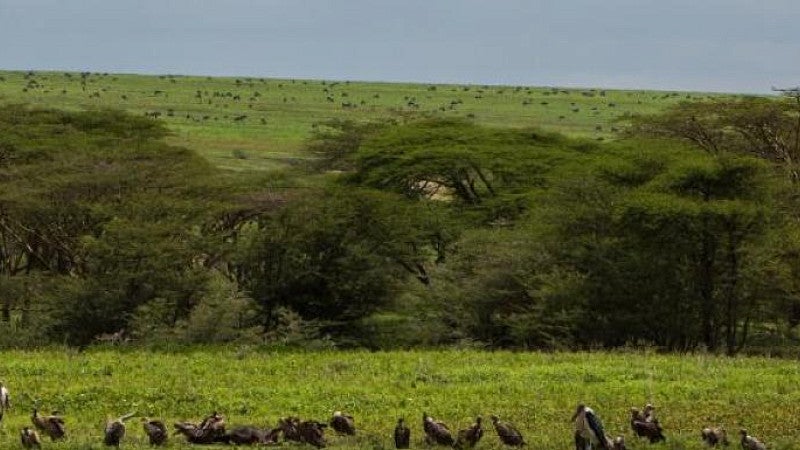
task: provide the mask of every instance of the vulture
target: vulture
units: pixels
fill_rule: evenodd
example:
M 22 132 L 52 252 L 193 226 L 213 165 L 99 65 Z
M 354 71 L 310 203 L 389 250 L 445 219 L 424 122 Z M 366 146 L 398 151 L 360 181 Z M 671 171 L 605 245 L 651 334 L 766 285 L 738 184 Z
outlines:
M 150 420 L 147 418 L 142 418 L 143 428 L 148 437 L 151 446 L 161 446 L 165 444 L 168 437 L 168 433 L 166 427 L 162 421 L 156 420 Z
M 222 435 L 215 433 L 213 429 L 209 428 L 204 429 L 194 424 L 187 422 L 179 422 L 174 424 L 176 434 L 183 434 L 189 443 L 196 444 L 210 444 L 216 442 L 222 442 L 224 439 L 224 431 Z
M 20 440 L 23 447 L 27 449 L 34 448 L 41 449 L 41 444 L 40 439 L 38 433 L 26 426 L 21 431 L 20 436 Z
M 647 403 L 643 409 L 643 413 L 644 421 L 649 422 L 657 422 L 657 419 L 655 417 L 654 412 L 655 408 L 651 403 Z
M 10 397 L 8 389 L 5 387 L 3 382 L 0 382 L 0 414 L 2 411 L 10 409 Z
M 748 434 L 746 429 L 740 429 L 741 439 L 741 445 L 744 450 L 766 450 L 766 445 L 758 440 L 758 439 Z
M 280 429 L 284 436 L 284 440 L 289 441 L 301 442 L 300 433 L 299 435 L 298 427 L 300 420 L 299 418 L 292 416 L 288 416 L 290 417 L 283 418 L 278 421 L 277 427 Z
M 511 424 L 507 422 L 500 421 L 498 416 L 492 415 L 491 418 L 493 424 L 496 432 L 503 444 L 511 446 L 521 446 L 526 445 L 520 432 Z
M 243 426 L 241 427 L 236 427 L 226 434 L 222 441 L 229 444 L 242 445 L 267 444 L 277 444 L 277 439 L 279 431 L 276 429 L 267 431 L 251 426 Z
M 453 446 L 455 442 L 453 437 L 448 427 L 442 421 L 437 421 L 426 413 L 423 413 L 423 429 L 426 436 L 425 440 L 428 445 L 434 444 L 449 446 Z
M 114 420 L 109 419 L 106 423 L 104 433 L 104 444 L 107 446 L 112 446 L 119 447 L 120 443 L 126 432 L 124 421 L 129 419 L 135 415 L 135 413 L 129 413 Z
M 613 440 L 613 450 L 626 450 L 625 442 L 624 440 L 624 436 L 620 435 Z
M 212 414 L 203 419 L 199 426 L 200 430 L 209 431 L 213 436 L 217 437 L 221 436 L 225 434 L 225 418 L 216 411 L 213 411 Z
M 297 430 L 300 437 L 300 441 L 310 444 L 318 448 L 324 448 L 326 445 L 324 435 L 324 430 L 327 426 L 327 424 L 311 420 L 300 422 L 297 426 Z
M 408 449 L 410 445 L 410 430 L 404 423 L 404 418 L 399 418 L 396 426 L 394 430 L 394 437 L 395 447 L 398 449 Z
M 646 415 L 639 412 L 636 408 L 631 408 L 631 428 L 638 437 L 644 437 L 648 438 L 650 443 L 654 443 L 666 440 L 659 422 L 654 417 L 650 416 L 652 420 L 648 421 Z
M 65 438 L 66 433 L 65 430 L 65 424 L 63 419 L 57 412 L 53 412 L 50 416 L 45 417 L 38 414 L 38 410 L 34 408 L 31 420 L 36 429 L 47 434 L 51 439 L 53 441 L 59 440 Z
M 355 435 L 356 429 L 355 430 L 354 418 L 350 415 L 344 414 L 340 411 L 335 411 L 330 422 L 331 427 L 339 434 L 350 435 Z
M 577 406 L 576 410 L 571 419 L 574 423 L 575 427 L 575 440 L 576 450 L 585 450 L 598 446 L 606 450 L 613 448 L 613 444 L 605 434 L 602 423 L 592 409 L 582 403 Z
M 483 435 L 483 431 L 481 423 L 482 419 L 479 415 L 470 427 L 458 431 L 456 442 L 454 447 L 458 449 L 470 448 L 474 447 Z
M 701 436 L 703 441 L 709 446 L 714 447 L 720 444 L 727 446 L 730 444 L 727 438 L 727 434 L 724 428 L 720 427 L 706 427 L 701 430 Z

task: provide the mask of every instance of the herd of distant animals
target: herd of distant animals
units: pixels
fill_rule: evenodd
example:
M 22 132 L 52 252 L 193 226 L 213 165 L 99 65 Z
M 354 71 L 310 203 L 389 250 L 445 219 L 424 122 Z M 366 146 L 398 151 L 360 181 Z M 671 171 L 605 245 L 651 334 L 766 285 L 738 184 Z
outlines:
M 283 440 L 309 444 L 317 448 L 326 447 L 324 431 L 329 425 L 338 435 L 356 435 L 356 428 L 353 416 L 338 411 L 334 412 L 329 424 L 313 420 L 305 420 L 292 416 L 280 419 L 276 427 L 271 429 L 263 429 L 252 426 L 240 426 L 227 431 L 224 417 L 215 411 L 198 424 L 187 422 L 174 423 L 175 434 L 181 434 L 191 444 L 279 445 L 282 434 Z M 612 438 L 605 433 L 602 423 L 592 409 L 580 403 L 571 419 L 575 426 L 574 438 L 576 450 L 626 450 L 624 436 Z M 423 428 L 426 444 L 446 446 L 461 450 L 474 447 L 484 435 L 481 416 L 477 417 L 472 425 L 453 434 L 445 423 L 423 413 Z M 41 448 L 40 433 L 46 434 L 53 442 L 66 438 L 65 420 L 57 411 L 42 417 L 34 407 L 31 419 L 34 428 L 24 426 L 20 433 L 20 442 L 24 448 Z M 647 438 L 651 444 L 666 440 L 661 426 L 654 413 L 655 407 L 648 403 L 643 409 L 631 408 L 631 428 L 638 438 Z M 508 446 L 519 447 L 527 445 L 520 431 L 511 424 L 492 414 L 491 421 L 500 442 Z M 108 419 L 104 431 L 104 445 L 118 447 L 126 433 L 125 421 L 134 417 L 136 413 L 130 413 L 115 419 Z M 169 434 L 164 422 L 143 417 L 141 421 L 151 446 L 161 446 L 166 444 Z M 706 427 L 701 430 L 701 438 L 708 446 L 729 445 L 725 429 L 721 427 Z M 409 449 L 411 431 L 405 423 L 404 418 L 399 418 L 393 436 L 396 448 Z M 741 445 L 744 450 L 767 450 L 764 444 L 741 429 Z M 0 422 L 11 407 L 9 390 L 0 381 Z

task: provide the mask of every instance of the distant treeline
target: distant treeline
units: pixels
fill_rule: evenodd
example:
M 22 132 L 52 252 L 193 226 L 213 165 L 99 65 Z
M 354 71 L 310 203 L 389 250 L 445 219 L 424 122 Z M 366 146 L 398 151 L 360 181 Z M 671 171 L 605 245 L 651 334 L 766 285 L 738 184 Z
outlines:
M 320 124 L 307 149 L 314 164 L 282 173 L 232 173 L 216 169 L 191 151 L 164 144 L 165 128 L 156 120 L 115 111 L 67 112 L 8 105 L 0 109 L 0 347 L 60 344 L 83 346 L 97 341 L 160 343 L 242 342 L 280 345 L 388 348 L 451 345 L 499 348 L 577 348 L 649 345 L 675 351 L 703 349 L 732 354 L 744 349 L 774 352 L 795 346 L 800 318 L 800 171 L 800 112 L 793 98 L 718 100 L 681 104 L 658 116 L 634 118 L 627 134 L 614 142 L 578 141 L 532 129 L 494 129 L 459 120 L 427 119 L 362 123 L 342 121 Z

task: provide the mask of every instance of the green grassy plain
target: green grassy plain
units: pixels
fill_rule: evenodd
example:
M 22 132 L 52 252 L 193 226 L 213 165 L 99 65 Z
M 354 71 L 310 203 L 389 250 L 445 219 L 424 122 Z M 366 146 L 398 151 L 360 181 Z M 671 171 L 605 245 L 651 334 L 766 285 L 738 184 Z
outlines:
M 573 136 L 608 139 L 628 114 L 657 112 L 681 100 L 707 98 L 712 94 L 677 92 L 639 91 L 513 86 L 447 85 L 250 78 L 246 77 L 152 76 L 116 74 L 0 71 L 0 103 L 24 103 L 36 106 L 69 109 L 118 108 L 137 114 L 152 114 L 164 120 L 173 133 L 168 141 L 196 150 L 219 167 L 237 170 L 267 170 L 285 167 L 305 157 L 300 150 L 318 123 L 331 119 L 365 120 L 416 115 L 471 118 L 483 125 L 518 127 L 535 126 Z
M 734 446 L 738 446 L 736 432 L 742 425 L 767 442 L 769 449 L 800 448 L 797 442 L 800 368 L 796 361 L 755 358 L 725 358 L 706 355 L 660 355 L 647 352 L 599 353 L 522 353 L 474 351 L 342 352 L 273 352 L 243 348 L 208 348 L 178 353 L 93 349 L 85 352 L 48 350 L 3 352 L 0 377 L 9 387 L 15 402 L 0 426 L 0 448 L 16 448 L 19 429 L 28 424 L 34 398 L 39 400 L 43 411 L 58 410 L 65 414 L 69 440 L 59 443 L 45 442 L 44 449 L 100 448 L 105 417 L 133 411 L 167 421 L 196 420 L 215 409 L 226 415 L 229 424 L 273 426 L 279 417 L 292 414 L 326 421 L 335 409 L 353 413 L 359 431 L 356 437 L 339 437 L 328 434 L 329 448 L 392 449 L 391 432 L 397 417 L 405 416 L 412 427 L 412 447 L 422 448 L 421 414 L 424 410 L 456 429 L 468 426 L 476 415 L 496 414 L 518 425 L 532 449 L 572 449 L 570 417 L 577 402 L 584 401 L 597 411 L 611 434 L 625 434 L 630 448 L 700 449 L 699 429 L 708 424 L 726 425 Z M 653 401 L 669 441 L 652 446 L 633 437 L 628 424 L 628 408 Z M 135 449 L 148 447 L 137 419 L 130 421 L 123 448 Z M 501 448 L 493 430 L 489 430 L 477 448 Z M 171 437 L 170 448 L 188 447 L 181 437 Z

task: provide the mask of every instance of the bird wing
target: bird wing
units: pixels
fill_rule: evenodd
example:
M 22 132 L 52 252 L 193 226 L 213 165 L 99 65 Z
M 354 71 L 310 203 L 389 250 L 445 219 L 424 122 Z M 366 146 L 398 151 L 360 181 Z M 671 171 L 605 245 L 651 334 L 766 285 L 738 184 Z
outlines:
M 599 418 L 593 414 L 593 412 L 587 410 L 585 414 L 586 419 L 587 423 L 590 428 L 594 433 L 600 442 L 602 446 L 606 447 L 606 441 L 605 434 L 602 423 Z

